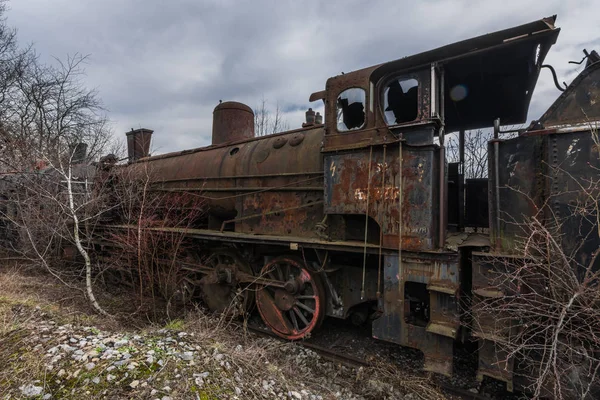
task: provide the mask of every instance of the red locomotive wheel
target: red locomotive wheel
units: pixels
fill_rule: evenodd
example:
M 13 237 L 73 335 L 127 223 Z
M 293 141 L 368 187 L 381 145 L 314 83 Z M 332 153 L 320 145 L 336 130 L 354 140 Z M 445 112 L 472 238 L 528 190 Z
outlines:
M 279 336 L 289 340 L 295 340 L 304 338 L 318 326 L 324 317 L 325 309 L 324 293 L 318 276 L 308 270 L 302 261 L 287 257 L 278 257 L 266 264 L 261 271 L 260 276 L 283 283 L 283 288 L 266 285 L 258 285 L 256 295 L 257 308 L 264 322 Z

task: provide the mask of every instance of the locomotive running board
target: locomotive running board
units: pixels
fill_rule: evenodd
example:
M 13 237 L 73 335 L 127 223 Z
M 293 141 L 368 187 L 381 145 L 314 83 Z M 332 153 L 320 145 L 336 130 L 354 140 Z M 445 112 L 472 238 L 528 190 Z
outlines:
M 256 244 L 264 244 L 289 247 L 292 250 L 296 250 L 300 247 L 313 248 L 326 250 L 339 251 L 363 253 L 366 247 L 367 253 L 374 254 L 379 254 L 380 249 L 378 245 L 370 244 L 366 244 L 362 241 L 329 241 L 312 238 L 285 236 L 263 235 L 250 234 L 228 231 L 222 232 L 204 229 L 191 229 L 162 227 L 160 228 L 142 228 L 147 230 L 161 232 L 180 233 L 188 237 L 197 239 L 215 241 L 221 241 L 225 240 L 229 242 Z M 126 225 L 110 225 L 105 229 L 132 229 L 137 230 L 138 226 Z M 390 249 L 382 248 L 380 254 L 387 255 L 397 254 L 397 249 Z M 435 256 L 442 256 L 452 253 L 429 252 L 423 252 L 424 254 L 429 253 Z

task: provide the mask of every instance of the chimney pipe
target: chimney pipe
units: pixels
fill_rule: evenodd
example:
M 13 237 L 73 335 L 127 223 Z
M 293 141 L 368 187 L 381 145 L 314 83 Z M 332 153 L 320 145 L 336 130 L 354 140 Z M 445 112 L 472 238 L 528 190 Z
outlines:
M 153 130 L 148 129 L 144 128 L 140 128 L 126 133 L 127 139 L 128 156 L 128 160 L 130 163 L 136 161 L 141 158 L 149 156 L 149 152 L 151 139 L 153 132 Z

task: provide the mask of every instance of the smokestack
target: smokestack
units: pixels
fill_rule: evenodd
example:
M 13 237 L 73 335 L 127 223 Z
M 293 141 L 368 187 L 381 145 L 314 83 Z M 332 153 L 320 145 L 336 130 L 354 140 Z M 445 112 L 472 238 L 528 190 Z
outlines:
M 130 132 L 126 132 L 127 140 L 128 156 L 128 160 L 130 163 L 135 161 L 141 158 L 149 156 L 149 152 L 151 139 L 153 132 L 153 130 L 142 128 L 134 130 L 133 128 Z

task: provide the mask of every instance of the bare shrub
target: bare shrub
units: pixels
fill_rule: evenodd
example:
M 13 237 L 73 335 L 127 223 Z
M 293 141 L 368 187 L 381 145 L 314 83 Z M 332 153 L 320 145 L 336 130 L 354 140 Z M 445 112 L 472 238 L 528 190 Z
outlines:
M 144 162 L 124 168 L 116 167 L 107 177 L 111 182 L 111 198 L 117 206 L 112 212 L 110 220 L 104 222 L 109 226 L 96 234 L 96 239 L 106 240 L 112 244 L 105 253 L 103 260 L 106 274 L 116 275 L 119 283 L 129 282 L 138 296 L 141 307 L 149 296 L 154 301 L 161 297 L 167 301 L 167 313 L 173 303 L 181 303 L 181 284 L 185 274 L 185 260 L 198 251 L 186 237 L 189 229 L 196 227 L 204 213 L 204 199 L 190 192 L 180 192 L 162 191 L 152 186 L 152 172 Z M 155 306 L 159 302 L 152 301 Z

